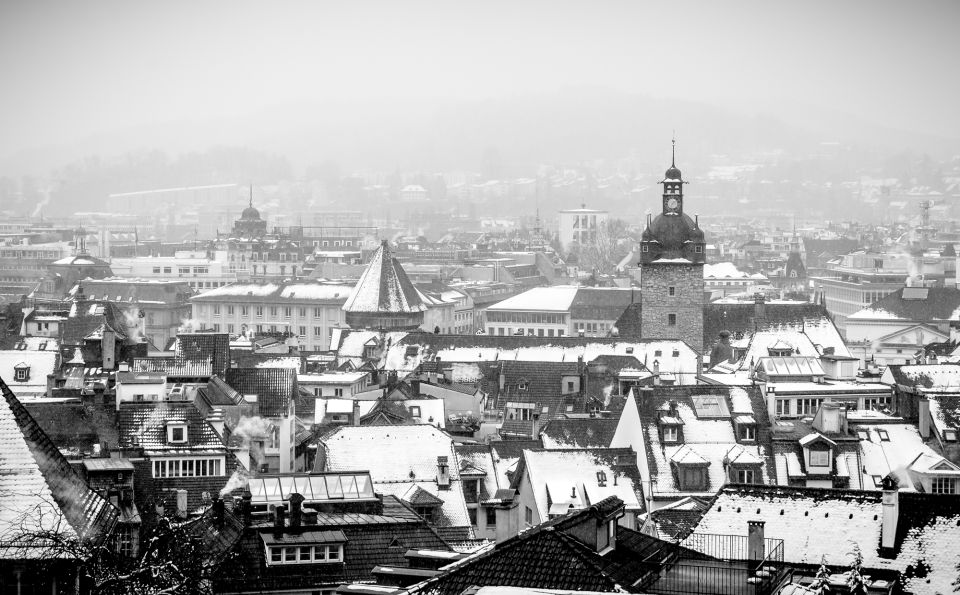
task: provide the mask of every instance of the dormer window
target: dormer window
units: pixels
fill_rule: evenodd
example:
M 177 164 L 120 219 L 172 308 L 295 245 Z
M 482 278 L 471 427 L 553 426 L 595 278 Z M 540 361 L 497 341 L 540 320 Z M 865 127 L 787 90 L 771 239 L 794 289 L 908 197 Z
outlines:
M 526 391 L 528 388 L 528 384 L 526 380 L 521 380 L 518 384 L 518 390 L 522 391 Z
M 21 362 L 14 367 L 14 380 L 18 382 L 25 382 L 29 380 L 30 374 L 30 367 L 28 364 Z
M 831 452 L 829 449 L 811 448 L 809 452 L 809 465 L 812 467 L 826 467 L 830 466 L 830 456 Z
M 167 427 L 167 441 L 171 444 L 182 444 L 187 442 L 187 424 L 182 422 L 168 422 Z
M 667 425 L 663 427 L 663 438 L 664 442 L 669 442 L 673 443 L 679 441 L 679 427 L 675 425 Z

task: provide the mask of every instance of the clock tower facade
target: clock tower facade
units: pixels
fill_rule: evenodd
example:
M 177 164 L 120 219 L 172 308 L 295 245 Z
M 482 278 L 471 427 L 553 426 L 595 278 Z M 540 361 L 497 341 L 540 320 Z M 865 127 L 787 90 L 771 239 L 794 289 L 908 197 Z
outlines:
M 697 221 L 684 213 L 683 179 L 674 159 L 663 180 L 662 212 L 654 218 L 648 217 L 646 227 L 641 237 L 640 248 L 641 283 L 641 336 L 645 339 L 665 339 L 682 340 L 699 353 L 704 349 L 703 327 L 704 293 L 703 266 L 706 262 L 705 251 L 706 246 L 704 234 Z M 662 370 L 669 362 L 659 361 Z

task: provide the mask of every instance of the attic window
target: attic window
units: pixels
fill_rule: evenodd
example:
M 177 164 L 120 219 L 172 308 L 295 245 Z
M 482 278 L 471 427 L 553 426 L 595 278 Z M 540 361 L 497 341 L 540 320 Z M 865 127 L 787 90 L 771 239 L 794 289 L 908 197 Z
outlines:
M 876 429 L 881 441 L 890 441 L 890 438 L 888 433 L 887 430 L 880 429 Z
M 695 247 L 695 253 L 703 253 L 703 246 L 699 244 L 698 243 Z
M 528 384 L 526 380 L 521 380 L 518 384 L 518 390 L 525 391 L 528 389 Z
M 167 427 L 167 442 L 173 444 L 182 444 L 187 442 L 187 424 L 182 422 L 168 422 Z
M 641 251 L 644 252 L 649 252 L 649 245 L 645 243 L 643 243 L 641 247 Z
M 869 441 L 869 434 L 868 430 L 862 429 L 858 429 L 857 432 L 858 440 Z
M 19 363 L 14 368 L 14 380 L 20 382 L 25 382 L 29 380 L 30 374 L 30 366 L 24 363 Z
M 606 487 L 607 478 L 605 472 L 602 470 L 597 471 L 597 482 L 599 487 Z
M 957 432 L 954 430 L 944 430 L 943 435 L 945 441 L 950 441 L 952 442 L 957 441 Z
M 674 425 L 664 425 L 663 428 L 663 438 L 664 442 L 679 442 L 679 427 Z

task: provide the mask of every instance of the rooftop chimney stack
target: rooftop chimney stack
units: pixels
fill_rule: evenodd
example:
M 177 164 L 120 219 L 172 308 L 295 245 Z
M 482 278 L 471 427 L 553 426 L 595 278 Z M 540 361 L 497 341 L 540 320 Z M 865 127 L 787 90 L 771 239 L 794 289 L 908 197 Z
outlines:
M 927 397 L 921 397 L 918 402 L 918 418 L 919 432 L 924 441 L 930 437 L 930 405 Z
M 892 553 L 895 544 L 895 540 L 899 515 L 899 505 L 898 488 L 894 481 L 888 476 L 883 479 L 882 488 L 882 514 L 881 537 L 881 549 Z
M 182 519 L 187 517 L 188 501 L 188 495 L 187 490 L 180 489 L 176 491 L 176 505 L 177 517 Z
M 282 539 L 285 525 L 286 509 L 284 505 L 277 505 L 275 509 L 274 526 L 274 539 Z
M 754 561 L 765 560 L 765 521 L 759 520 L 750 520 L 748 523 L 748 550 L 749 560 Z
M 289 527 L 291 533 L 299 533 L 302 525 L 302 513 L 303 511 L 302 504 L 305 499 L 300 493 L 291 493 L 289 497 L 290 505 L 290 514 Z
M 222 527 L 224 523 L 225 509 L 225 505 L 224 500 L 221 499 L 218 494 L 213 493 L 212 506 L 213 519 L 215 526 Z
M 450 488 L 450 477 L 448 460 L 448 456 L 438 456 L 437 461 L 437 471 L 438 469 L 437 480 L 438 488 L 446 490 Z

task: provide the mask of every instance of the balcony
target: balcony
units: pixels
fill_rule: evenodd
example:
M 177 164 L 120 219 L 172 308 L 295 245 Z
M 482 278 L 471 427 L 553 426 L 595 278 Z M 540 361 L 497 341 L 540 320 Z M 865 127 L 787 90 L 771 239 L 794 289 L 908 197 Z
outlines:
M 775 593 L 792 578 L 793 570 L 783 562 L 783 541 L 778 539 L 764 539 L 763 551 L 751 552 L 749 538 L 744 536 L 694 533 L 678 544 L 674 544 L 673 561 L 665 564 L 658 575 L 651 578 L 642 588 L 643 592 L 668 595 L 677 594 L 717 595 L 766 595 Z

